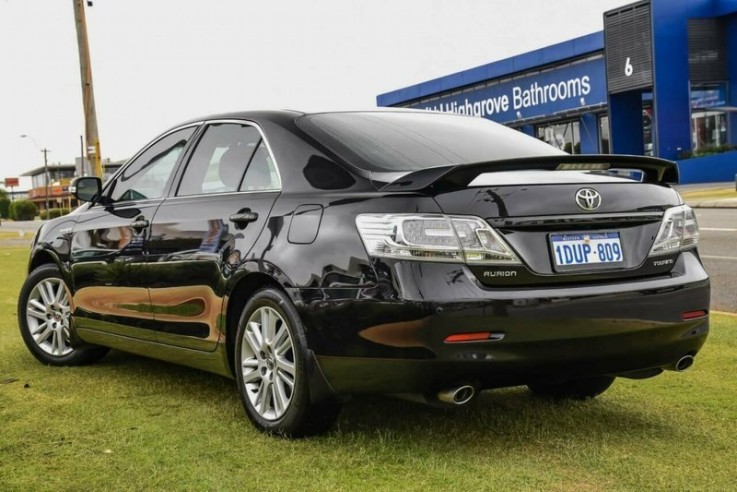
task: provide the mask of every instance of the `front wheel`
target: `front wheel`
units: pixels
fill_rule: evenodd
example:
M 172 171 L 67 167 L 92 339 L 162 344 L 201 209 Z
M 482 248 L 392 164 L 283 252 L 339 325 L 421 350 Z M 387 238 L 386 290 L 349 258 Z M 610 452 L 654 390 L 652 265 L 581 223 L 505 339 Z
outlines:
M 606 376 L 597 377 L 574 379 L 556 383 L 534 383 L 528 384 L 528 388 L 535 395 L 549 398 L 562 399 L 584 400 L 593 398 L 603 393 L 611 386 L 615 379 L 614 377 Z
M 18 303 L 18 320 L 22 338 L 30 352 L 41 362 L 49 365 L 68 366 L 89 364 L 100 359 L 108 352 L 108 348 L 89 345 L 72 343 L 70 327 L 71 321 L 70 294 L 57 266 L 52 264 L 47 264 L 39 267 L 30 274 L 21 288 Z
M 238 389 L 246 412 L 250 420 L 261 430 L 290 437 L 301 437 L 318 434 L 326 431 L 337 417 L 339 405 L 336 401 L 330 400 L 316 404 L 311 402 L 308 388 L 307 347 L 300 319 L 296 310 L 286 295 L 277 289 L 263 289 L 254 294 L 246 306 L 239 321 L 235 351 L 235 370 Z

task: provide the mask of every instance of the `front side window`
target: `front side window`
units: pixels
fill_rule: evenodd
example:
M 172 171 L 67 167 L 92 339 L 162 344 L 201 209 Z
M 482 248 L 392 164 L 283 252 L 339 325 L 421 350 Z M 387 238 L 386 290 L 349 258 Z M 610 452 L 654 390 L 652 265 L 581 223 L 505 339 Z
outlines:
M 261 136 L 258 130 L 252 126 L 245 124 L 224 123 L 209 125 L 190 158 L 176 196 L 184 196 L 238 191 L 246 171 L 261 140 Z
M 162 138 L 148 148 L 126 167 L 113 184 L 109 196 L 114 202 L 160 198 L 163 197 L 166 185 L 177 161 L 187 142 L 197 127 L 187 127 L 171 133 Z

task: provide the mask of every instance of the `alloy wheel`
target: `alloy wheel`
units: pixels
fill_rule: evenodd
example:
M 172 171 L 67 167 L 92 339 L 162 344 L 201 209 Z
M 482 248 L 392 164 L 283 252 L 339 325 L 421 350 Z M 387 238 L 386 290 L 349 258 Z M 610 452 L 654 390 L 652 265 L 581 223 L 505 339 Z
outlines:
M 261 417 L 267 420 L 276 420 L 283 416 L 291 403 L 296 381 L 295 356 L 294 344 L 286 321 L 274 308 L 263 306 L 254 311 L 248 321 L 244 331 L 240 357 L 243 383 L 245 387 L 245 392 L 252 406 Z
M 29 331 L 33 340 L 41 350 L 50 355 L 58 357 L 66 356 L 73 351 L 70 340 L 70 318 L 71 314 L 67 289 L 63 281 L 58 278 L 46 278 L 34 286 L 26 304 L 26 319 Z

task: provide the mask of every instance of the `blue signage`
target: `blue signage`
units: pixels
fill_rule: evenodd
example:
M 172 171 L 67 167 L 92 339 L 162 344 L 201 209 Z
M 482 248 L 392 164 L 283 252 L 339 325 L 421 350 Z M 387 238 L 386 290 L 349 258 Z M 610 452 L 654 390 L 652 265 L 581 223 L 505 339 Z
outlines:
M 558 68 L 458 94 L 443 96 L 432 101 L 411 105 L 412 108 L 455 113 L 487 118 L 502 123 L 549 115 L 595 105 L 607 103 L 605 63 L 603 57 L 592 60 Z
M 725 84 L 719 84 L 706 87 L 692 89 L 690 97 L 692 109 L 702 109 L 718 107 L 726 105 L 726 89 Z

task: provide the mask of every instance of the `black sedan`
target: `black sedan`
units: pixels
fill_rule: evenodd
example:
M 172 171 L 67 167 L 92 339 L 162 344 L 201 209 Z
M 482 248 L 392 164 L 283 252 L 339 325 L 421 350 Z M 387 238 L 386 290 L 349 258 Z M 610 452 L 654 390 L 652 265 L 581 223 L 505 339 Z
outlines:
M 306 114 L 288 111 L 232 113 L 190 121 L 163 133 L 135 156 L 103 185 L 98 178 L 77 178 L 72 193 L 85 203 L 71 214 L 45 223 L 34 240 L 26 280 L 20 293 L 18 313 L 22 337 L 33 355 L 49 365 L 79 365 L 100 360 L 110 347 L 234 377 L 248 416 L 259 429 L 297 437 L 322 432 L 335 420 L 341 400 L 355 393 L 381 393 L 447 406 L 467 404 L 480 390 L 526 384 L 533 393 L 556 398 L 591 398 L 605 391 L 617 377 L 640 379 L 689 368 L 707 337 L 710 285 L 697 250 L 699 231 L 694 213 L 668 184 L 679 179 L 675 164 L 643 156 L 572 156 L 516 131 L 479 118 L 415 111 L 392 110 Z

